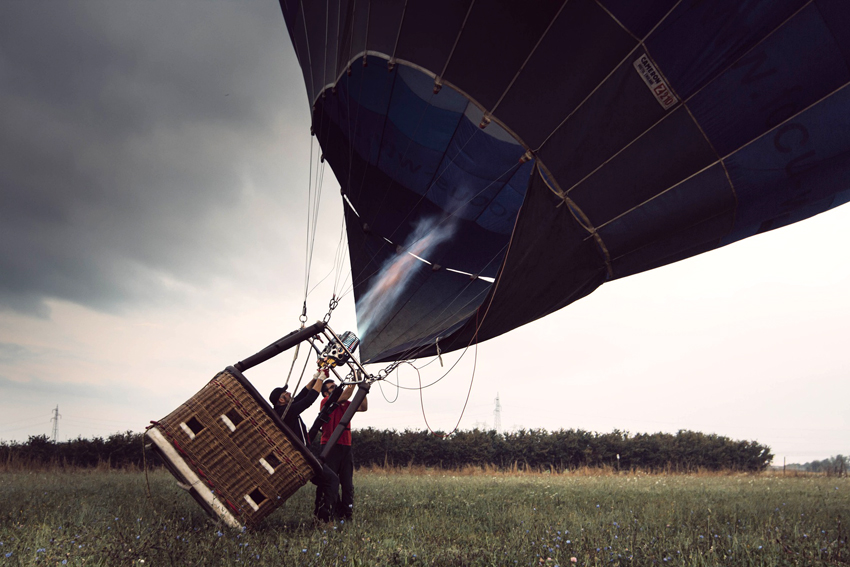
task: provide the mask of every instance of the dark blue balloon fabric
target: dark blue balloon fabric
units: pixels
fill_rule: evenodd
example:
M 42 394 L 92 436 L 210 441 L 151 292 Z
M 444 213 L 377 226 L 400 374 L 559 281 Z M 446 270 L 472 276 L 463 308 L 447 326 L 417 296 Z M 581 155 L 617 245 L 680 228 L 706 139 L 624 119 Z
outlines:
M 568 305 L 607 281 L 652 269 L 811 217 L 850 200 L 850 3 L 843 0 L 597 0 L 541 3 L 457 0 L 280 2 L 301 65 L 313 116 L 313 128 L 345 194 L 349 247 L 356 299 L 391 282 L 400 286 L 377 314 L 363 322 L 362 357 L 372 361 L 417 357 L 462 347 L 506 332 Z M 414 264 L 401 261 L 411 253 L 417 254 Z M 432 240 L 421 239 L 424 226 Z

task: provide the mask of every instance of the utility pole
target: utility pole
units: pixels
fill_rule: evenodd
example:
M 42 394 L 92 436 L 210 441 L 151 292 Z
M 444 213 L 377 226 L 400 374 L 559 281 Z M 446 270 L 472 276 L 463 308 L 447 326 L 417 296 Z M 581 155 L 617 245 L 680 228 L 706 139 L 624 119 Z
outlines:
M 501 406 L 499 396 L 497 392 L 497 396 L 495 400 L 494 419 L 494 428 L 497 433 L 501 431 Z
M 58 421 L 61 416 L 58 411 L 58 404 L 53 412 L 53 416 L 51 420 L 53 423 L 53 428 L 52 433 L 53 443 L 56 444 L 58 436 Z

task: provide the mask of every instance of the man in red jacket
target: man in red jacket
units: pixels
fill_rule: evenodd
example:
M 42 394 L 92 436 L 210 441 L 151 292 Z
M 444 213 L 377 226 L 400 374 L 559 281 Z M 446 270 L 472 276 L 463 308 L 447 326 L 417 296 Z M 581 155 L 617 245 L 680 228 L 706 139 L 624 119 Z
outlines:
M 326 465 L 338 475 L 342 491 L 342 495 L 338 502 L 337 509 L 337 517 L 344 520 L 351 519 L 353 510 L 353 476 L 354 466 L 351 445 L 351 437 L 350 424 L 348 424 L 338 440 L 335 448 L 331 451 L 326 460 Z M 354 393 L 355 385 L 351 384 L 344 389 L 337 402 L 337 406 L 331 413 L 327 422 L 322 427 L 321 446 L 326 445 L 350 404 L 349 400 Z M 329 398 L 337 386 L 332 379 L 324 380 L 321 390 L 322 396 L 321 406 L 323 409 Z M 316 504 L 316 510 L 321 509 L 323 494 L 317 489 Z M 368 411 L 368 399 L 364 398 L 357 412 Z

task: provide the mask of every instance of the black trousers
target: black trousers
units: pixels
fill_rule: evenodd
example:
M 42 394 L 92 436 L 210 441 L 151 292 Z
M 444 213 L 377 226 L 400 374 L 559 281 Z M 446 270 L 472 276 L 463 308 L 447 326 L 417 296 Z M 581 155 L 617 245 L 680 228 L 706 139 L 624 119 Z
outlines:
M 340 483 L 337 474 L 325 463 L 320 474 L 314 476 L 311 482 L 316 485 L 317 496 L 314 512 L 315 517 L 323 522 L 329 522 L 335 517 L 338 504 L 338 495 Z
M 338 483 L 342 490 L 342 497 L 337 499 L 336 493 L 332 504 L 327 504 L 327 497 L 325 492 L 317 488 L 315 508 L 317 512 L 323 507 L 332 506 L 335 510 L 335 517 L 342 519 L 351 519 L 353 510 L 353 478 L 354 466 L 351 446 L 337 444 L 329 454 L 325 462 L 325 466 L 335 473 L 338 478 Z

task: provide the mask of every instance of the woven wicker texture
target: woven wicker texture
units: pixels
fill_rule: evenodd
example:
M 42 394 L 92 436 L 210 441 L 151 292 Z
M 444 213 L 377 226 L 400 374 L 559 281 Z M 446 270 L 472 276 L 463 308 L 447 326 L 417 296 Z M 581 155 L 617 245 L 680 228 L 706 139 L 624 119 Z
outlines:
M 300 445 L 293 442 L 235 376 L 226 370 L 220 373 L 195 395 L 158 423 L 156 427 L 169 439 L 183 456 L 187 464 L 205 481 L 215 494 L 236 516 L 246 526 L 254 526 L 285 502 L 287 498 L 312 478 L 314 472 Z M 232 432 L 222 415 L 229 415 L 236 428 Z M 256 511 L 245 498 L 248 494 L 259 507 Z M 272 474 L 259 460 L 263 459 L 274 469 Z M 180 424 L 194 431 L 194 439 Z

